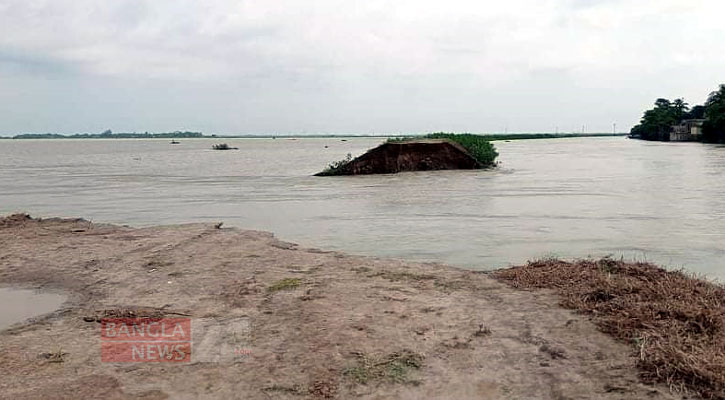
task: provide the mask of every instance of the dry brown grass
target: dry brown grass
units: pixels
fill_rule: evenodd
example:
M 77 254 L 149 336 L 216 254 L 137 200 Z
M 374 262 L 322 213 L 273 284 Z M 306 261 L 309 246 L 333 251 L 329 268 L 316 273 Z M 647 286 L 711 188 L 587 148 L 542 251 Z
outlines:
M 523 266 L 497 271 L 494 276 L 518 288 L 551 288 L 563 297 L 562 305 L 588 314 L 603 331 L 632 344 L 644 381 L 666 383 L 674 390 L 694 393 L 706 398 L 725 398 L 725 288 L 679 271 L 668 271 L 648 263 L 631 263 L 606 259 L 569 262 L 554 259 L 535 261 Z

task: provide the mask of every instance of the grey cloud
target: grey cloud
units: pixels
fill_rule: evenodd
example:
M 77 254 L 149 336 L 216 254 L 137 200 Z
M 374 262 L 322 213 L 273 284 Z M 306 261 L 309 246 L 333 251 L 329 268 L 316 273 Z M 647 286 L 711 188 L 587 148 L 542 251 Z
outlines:
M 641 2 L 580 0 L 439 1 L 427 0 L 314 1 L 144 0 L 6 0 L 0 4 L 0 81 L 4 88 L 0 101 L 13 101 L 13 111 L 0 110 L 0 134 L 21 131 L 78 131 L 98 127 L 119 130 L 160 130 L 184 128 L 223 133 L 262 132 L 416 132 L 434 130 L 501 131 L 536 131 L 578 129 L 585 124 L 592 130 L 608 131 L 615 120 L 622 127 L 632 124 L 655 97 L 686 96 L 691 103 L 701 101 L 722 79 L 725 56 L 711 51 L 723 39 L 719 19 L 725 5 L 715 0 Z M 59 101 L 65 92 L 73 101 Z
M 53 78 L 75 74 L 79 72 L 67 63 L 56 59 L 47 57 L 36 53 L 29 53 L 7 49 L 0 49 L 0 73 L 7 76 L 16 75 L 30 75 L 45 78 Z

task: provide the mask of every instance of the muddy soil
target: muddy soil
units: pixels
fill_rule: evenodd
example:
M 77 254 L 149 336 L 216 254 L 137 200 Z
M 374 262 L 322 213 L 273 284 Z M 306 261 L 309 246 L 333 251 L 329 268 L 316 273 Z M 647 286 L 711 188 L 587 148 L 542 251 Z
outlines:
M 33 219 L 20 215 L 0 219 L 0 286 L 39 289 L 69 296 L 58 311 L 14 325 L 0 333 L 0 399 L 162 399 L 229 398 L 252 399 L 358 398 L 365 399 L 662 399 L 679 398 L 665 388 L 642 385 L 629 348 L 597 330 L 585 317 L 559 307 L 552 292 L 514 290 L 484 274 L 431 263 L 420 263 L 352 256 L 279 242 L 271 233 L 224 228 L 213 224 L 194 224 L 140 229 L 92 223 L 81 219 Z M 191 361 L 182 363 L 110 363 L 101 361 L 101 318 L 118 316 L 191 318 L 193 342 Z

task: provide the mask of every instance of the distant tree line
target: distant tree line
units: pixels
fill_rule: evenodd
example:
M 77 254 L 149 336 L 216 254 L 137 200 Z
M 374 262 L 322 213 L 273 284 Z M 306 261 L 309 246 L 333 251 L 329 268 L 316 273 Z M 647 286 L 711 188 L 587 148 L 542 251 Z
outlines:
M 80 134 L 66 135 L 50 133 L 40 134 L 22 134 L 13 136 L 13 139 L 55 139 L 78 138 L 200 138 L 204 135 L 200 132 L 178 131 L 163 133 L 151 133 L 147 132 L 141 133 L 114 133 L 110 130 L 107 130 L 99 134 Z
M 696 119 L 704 119 L 702 140 L 706 142 L 725 143 L 725 84 L 721 84 L 717 91 L 711 93 L 704 105 L 696 105 L 690 108 L 683 98 L 679 98 L 672 101 L 662 98 L 656 100 L 655 107 L 645 112 L 639 124 L 632 128 L 631 135 L 646 140 L 653 140 L 668 141 L 670 132 L 673 126 L 678 124 L 685 120 Z

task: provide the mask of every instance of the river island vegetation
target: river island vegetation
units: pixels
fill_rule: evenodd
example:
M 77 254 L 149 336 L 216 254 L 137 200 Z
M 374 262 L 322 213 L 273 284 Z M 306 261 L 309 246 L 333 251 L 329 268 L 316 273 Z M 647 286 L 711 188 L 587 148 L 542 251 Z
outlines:
M 713 143 L 725 143 L 725 84 L 721 84 L 718 90 L 711 93 L 704 104 L 691 107 L 682 97 L 671 101 L 665 98 L 660 98 L 655 101 L 653 108 L 645 111 L 639 124 L 633 127 L 630 133 L 631 137 L 647 140 L 664 141 L 670 141 L 670 135 L 675 126 L 691 121 L 696 121 L 701 130 L 701 135 L 694 136 L 694 140 Z
M 420 170 L 486 168 L 495 166 L 498 153 L 486 136 L 469 134 L 435 133 L 421 136 L 389 138 L 386 142 L 354 160 L 349 152 L 345 159 L 330 163 L 326 169 L 316 175 L 319 176 L 329 176 L 359 174 L 351 171 L 355 169 L 354 164 L 363 162 L 362 160 L 368 158 L 376 158 L 383 161 L 375 164 L 385 164 L 389 158 L 397 158 L 397 166 L 393 168 L 382 168 L 385 172 L 364 172 L 368 173 L 392 173 L 406 171 Z M 413 146 L 429 139 L 438 139 L 458 145 L 455 149 L 459 153 L 457 157 L 445 151 L 440 147 L 432 153 L 425 154 L 431 151 L 429 146 L 416 148 L 405 146 L 407 151 L 396 150 L 391 155 L 387 149 L 391 144 L 409 144 Z M 451 161 L 456 157 L 468 160 L 468 164 Z M 405 169 L 399 169 L 402 164 L 408 165 Z M 405 160 L 401 165 L 401 156 Z M 440 146 L 444 143 L 435 143 Z M 437 158 L 442 155 L 441 159 Z
M 118 139 L 163 138 L 201 138 L 205 136 L 200 132 L 179 131 L 160 133 L 151 133 L 147 132 L 141 133 L 113 133 L 110 129 L 98 134 L 92 134 L 88 133 L 67 135 L 53 133 L 35 134 L 21 134 L 11 137 L 14 139 Z

